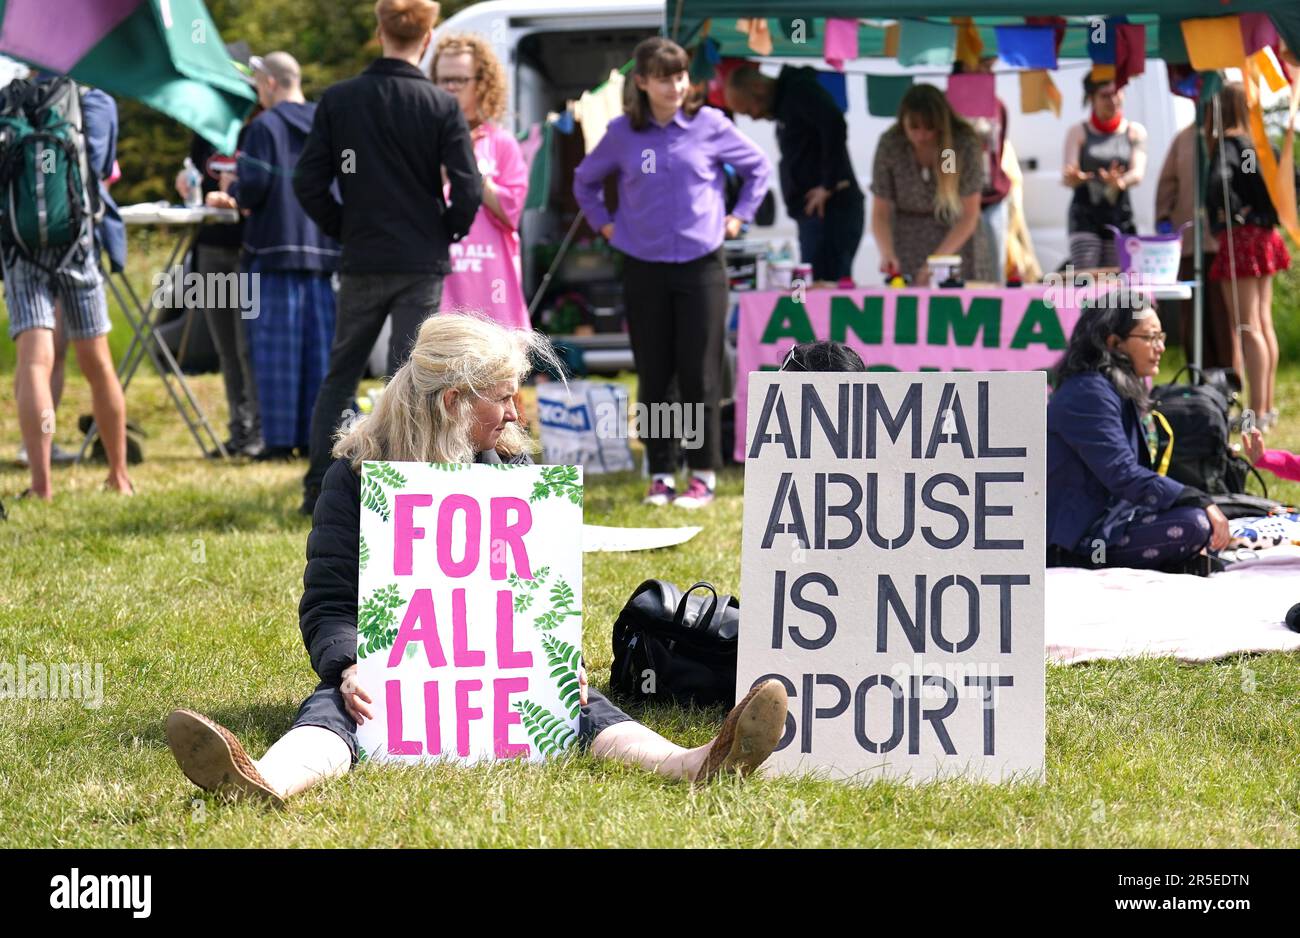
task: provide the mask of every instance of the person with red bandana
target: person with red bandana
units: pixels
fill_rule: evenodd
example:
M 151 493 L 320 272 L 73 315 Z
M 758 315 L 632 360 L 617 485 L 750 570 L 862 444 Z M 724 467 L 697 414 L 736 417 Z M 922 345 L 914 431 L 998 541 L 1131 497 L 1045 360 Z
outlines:
M 1085 101 L 1090 107 L 1089 119 L 1071 127 L 1066 136 L 1063 164 L 1063 183 L 1074 190 L 1068 221 L 1070 263 L 1077 269 L 1116 266 L 1116 249 L 1111 226 L 1126 234 L 1137 233 L 1128 190 L 1142 182 L 1147 162 L 1145 127 L 1123 116 L 1123 92 L 1113 80 L 1095 81 L 1090 74 L 1084 80 Z

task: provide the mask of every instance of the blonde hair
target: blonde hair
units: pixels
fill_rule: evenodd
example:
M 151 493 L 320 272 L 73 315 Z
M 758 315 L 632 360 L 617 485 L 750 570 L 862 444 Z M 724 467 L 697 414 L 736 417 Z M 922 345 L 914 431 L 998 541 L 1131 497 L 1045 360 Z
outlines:
M 952 109 L 943 91 L 934 85 L 919 83 L 912 86 L 904 95 L 900 103 L 897 127 L 905 133 L 904 121 L 909 115 L 926 128 L 937 132 L 936 146 L 940 155 L 950 151 L 955 154 L 958 144 L 979 139 L 972 126 Z M 936 185 L 934 215 L 941 222 L 952 224 L 960 217 L 962 208 L 959 190 L 961 170 L 971 168 L 958 165 L 958 172 L 940 172 L 936 174 Z
M 392 376 L 370 415 L 358 418 L 339 431 L 332 456 L 347 459 L 356 472 L 366 460 L 469 463 L 477 456 L 472 441 L 472 396 L 481 396 L 500 381 L 523 381 L 537 364 L 563 376 L 563 367 L 546 337 L 532 330 L 508 329 L 478 313 L 432 314 L 421 326 L 407 361 Z M 535 445 L 527 431 L 517 423 L 509 423 L 499 437 L 495 450 L 507 457 L 535 451 Z M 443 393 L 450 388 L 460 392 L 449 409 Z
M 444 55 L 469 54 L 473 57 L 476 80 L 478 84 L 478 115 L 481 120 L 499 122 L 506 111 L 506 83 L 504 69 L 487 40 L 481 34 L 465 32 L 445 35 L 439 38 L 430 67 L 430 76 L 436 83 L 438 59 Z
M 377 0 L 374 10 L 379 26 L 384 35 L 400 45 L 411 45 L 422 40 L 432 29 L 437 19 L 440 9 L 439 4 L 430 0 Z

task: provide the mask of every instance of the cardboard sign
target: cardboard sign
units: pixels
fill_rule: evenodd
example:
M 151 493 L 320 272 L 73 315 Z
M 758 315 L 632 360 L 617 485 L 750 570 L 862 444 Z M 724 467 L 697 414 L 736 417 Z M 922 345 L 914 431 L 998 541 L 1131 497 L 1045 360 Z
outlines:
M 1041 779 L 1044 765 L 1045 377 L 1042 373 L 886 374 L 755 373 L 750 376 L 742 557 L 742 620 L 739 632 L 738 699 L 759 679 L 779 677 L 791 697 L 785 733 L 768 765 L 785 773 L 815 772 L 842 780 L 925 779 L 955 775 L 988 780 Z
M 583 471 L 573 466 L 487 465 L 365 462 L 362 475 L 358 592 L 358 681 L 374 700 L 374 719 L 358 727 L 358 742 L 367 759 L 419 763 L 444 757 L 466 763 L 487 759 L 521 758 L 536 761 L 561 753 L 577 740 L 579 709 L 577 671 L 581 653 Z

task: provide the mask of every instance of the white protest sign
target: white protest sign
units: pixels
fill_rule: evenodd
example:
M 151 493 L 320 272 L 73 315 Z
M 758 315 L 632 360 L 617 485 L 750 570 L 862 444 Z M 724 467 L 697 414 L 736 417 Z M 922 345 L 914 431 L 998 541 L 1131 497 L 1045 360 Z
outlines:
M 1032 373 L 828 374 L 754 372 L 749 383 L 737 698 L 763 677 L 780 677 L 791 697 L 785 733 L 768 765 L 785 773 L 817 772 L 838 780 L 924 779 L 956 775 L 989 780 L 1042 777 L 1044 762 L 1045 375 Z
M 358 742 L 369 760 L 415 762 L 444 757 L 467 763 L 484 759 L 523 758 L 536 761 L 558 754 L 576 741 L 579 712 L 577 670 L 581 649 L 582 567 L 582 469 L 560 466 L 365 462 L 362 473 L 358 605 L 358 681 L 373 699 L 375 719 L 358 726 Z

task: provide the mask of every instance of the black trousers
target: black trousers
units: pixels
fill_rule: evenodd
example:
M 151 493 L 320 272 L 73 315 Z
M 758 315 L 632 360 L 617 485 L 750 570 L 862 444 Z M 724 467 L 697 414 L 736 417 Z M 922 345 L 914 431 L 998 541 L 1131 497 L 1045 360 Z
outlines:
M 625 255 L 623 272 L 625 310 L 638 377 L 638 400 L 649 412 L 642 426 L 648 429 L 643 440 L 651 473 L 675 473 L 679 459 L 678 430 L 693 438 L 684 441 L 687 463 L 692 469 L 711 470 L 722 468 L 720 402 L 722 397 L 723 345 L 729 294 L 722 247 L 716 251 L 683 263 L 647 262 Z M 680 417 L 670 420 L 674 378 Z
M 327 373 L 320 387 L 313 411 L 310 434 L 310 465 L 304 481 L 306 490 L 318 490 L 330 464 L 334 435 L 346 411 L 351 405 L 371 351 L 387 318 L 391 316 L 392 324 L 388 363 L 390 377 L 407 357 L 422 323 L 430 315 L 437 313 L 441 300 L 443 277 L 437 274 L 342 274 L 336 302 L 336 324 Z
M 322 682 L 302 704 L 293 724 L 294 728 L 302 726 L 318 726 L 334 732 L 344 740 L 351 751 L 353 765 L 358 761 L 358 747 L 355 723 L 346 711 L 339 686 Z M 588 704 L 580 709 L 578 746 L 584 751 L 588 750 L 596 736 L 609 727 L 633 719 L 612 703 L 593 687 L 588 688 Z

